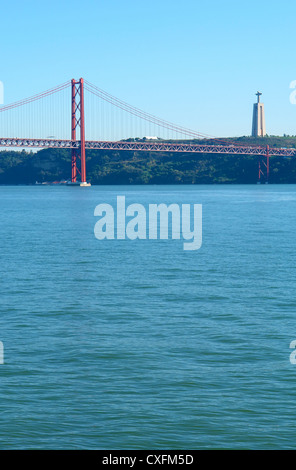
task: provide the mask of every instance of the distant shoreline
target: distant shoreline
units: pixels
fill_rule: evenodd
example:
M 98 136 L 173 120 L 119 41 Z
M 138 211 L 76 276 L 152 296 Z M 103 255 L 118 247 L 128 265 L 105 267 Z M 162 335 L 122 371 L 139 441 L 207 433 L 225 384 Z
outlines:
M 149 152 L 102 150 L 87 150 L 86 155 L 86 170 L 87 180 L 93 185 L 197 185 L 205 184 L 216 185 L 225 184 L 229 185 L 238 184 L 258 184 L 258 169 L 259 157 L 252 155 L 207 154 L 154 152 Z M 45 149 L 37 151 L 15 150 L 0 150 L 0 185 L 35 185 L 36 181 L 41 184 L 47 182 L 51 184 L 55 182 L 66 181 L 71 178 L 71 151 L 67 149 Z M 270 173 L 269 184 L 296 184 L 296 157 L 270 156 Z M 223 139 L 228 144 L 235 141 L 239 144 L 259 145 L 280 148 L 296 148 L 296 136 L 272 136 L 261 138 L 244 137 Z M 207 143 L 203 139 L 200 143 Z

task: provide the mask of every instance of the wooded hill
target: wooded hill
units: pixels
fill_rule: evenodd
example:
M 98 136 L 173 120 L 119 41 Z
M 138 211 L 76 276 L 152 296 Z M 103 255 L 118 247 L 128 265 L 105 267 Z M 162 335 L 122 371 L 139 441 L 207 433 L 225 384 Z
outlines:
M 254 156 L 177 153 L 136 152 L 124 151 L 88 150 L 86 156 L 87 180 L 94 184 L 223 184 L 256 184 L 258 179 L 258 157 Z M 35 184 L 35 182 L 51 182 L 71 179 L 71 150 L 45 149 L 37 152 L 2 150 L 0 154 L 0 184 Z M 270 157 L 270 183 L 296 183 L 296 157 Z M 270 147 L 291 147 L 296 148 L 296 136 L 291 137 L 287 136 L 281 137 L 272 136 L 258 139 L 248 137 L 232 138 L 226 139 L 229 143 L 233 141 L 244 144 L 270 145 Z M 203 141 L 196 141 L 202 143 L 214 143 Z

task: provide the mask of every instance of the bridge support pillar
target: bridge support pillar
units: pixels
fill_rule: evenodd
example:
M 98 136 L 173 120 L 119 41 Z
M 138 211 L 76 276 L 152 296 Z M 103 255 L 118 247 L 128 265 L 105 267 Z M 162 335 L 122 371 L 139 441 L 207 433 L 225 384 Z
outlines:
M 266 149 L 266 153 L 264 156 L 260 155 L 259 160 L 259 169 L 258 182 L 259 184 L 263 183 L 267 184 L 269 183 L 269 179 L 270 165 L 269 145 L 267 145 Z

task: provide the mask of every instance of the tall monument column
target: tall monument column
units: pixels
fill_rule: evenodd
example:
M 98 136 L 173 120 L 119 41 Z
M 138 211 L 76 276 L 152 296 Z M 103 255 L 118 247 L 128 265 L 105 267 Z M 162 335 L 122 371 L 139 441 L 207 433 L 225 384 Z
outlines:
M 252 135 L 254 137 L 264 137 L 266 134 L 265 117 L 264 108 L 264 104 L 260 102 L 260 96 L 263 94 L 259 92 L 256 93 L 257 99 L 257 103 L 254 104 L 253 111 Z

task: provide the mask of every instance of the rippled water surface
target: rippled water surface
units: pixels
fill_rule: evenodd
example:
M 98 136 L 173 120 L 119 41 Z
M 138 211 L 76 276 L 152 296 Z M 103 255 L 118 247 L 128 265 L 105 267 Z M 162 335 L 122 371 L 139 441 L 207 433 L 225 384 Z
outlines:
M 0 232 L 1 236 L 0 293 L 0 338 L 4 346 L 4 364 L 0 364 L 0 448 L 5 449 L 203 449 L 211 448 L 295 449 L 295 390 L 296 366 L 290 363 L 290 342 L 296 339 L 296 309 L 295 280 L 296 186 L 175 186 L 70 188 L 66 187 L 0 187 Z M 203 204 L 203 245 L 199 251 L 183 251 L 183 240 L 97 240 L 94 235 L 95 206 L 103 202 L 116 206 L 116 195 L 125 195 L 127 203 Z

